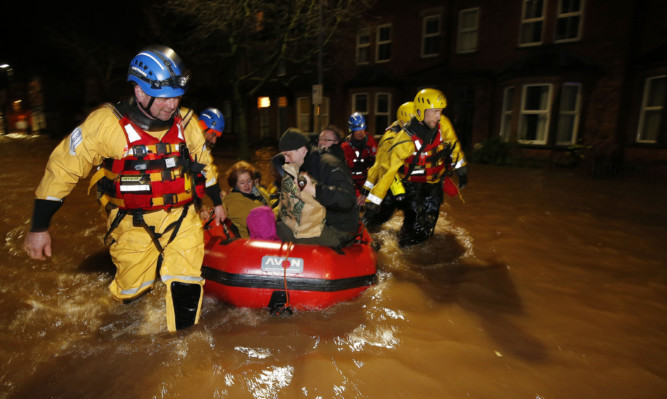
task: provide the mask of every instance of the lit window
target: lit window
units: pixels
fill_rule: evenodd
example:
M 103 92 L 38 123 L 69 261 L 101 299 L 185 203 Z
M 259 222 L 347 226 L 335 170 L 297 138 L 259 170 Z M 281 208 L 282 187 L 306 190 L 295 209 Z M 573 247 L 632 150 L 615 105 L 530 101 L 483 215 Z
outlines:
M 391 95 L 390 93 L 377 93 L 375 97 L 375 135 L 382 135 L 390 123 Z
M 270 107 L 271 103 L 270 102 L 270 98 L 268 97 L 258 97 L 258 102 L 257 100 L 258 106 L 258 108 L 266 108 Z
M 524 0 L 523 3 L 522 16 L 519 39 L 519 44 L 523 46 L 537 45 L 542 43 L 544 20 L 544 4 L 545 0 Z
M 576 143 L 579 121 L 580 99 L 581 85 L 577 83 L 565 83 L 562 88 L 560 99 L 558 122 L 556 132 L 556 145 L 570 145 Z
M 512 121 L 512 109 L 514 92 L 514 88 L 515 87 L 511 86 L 504 89 L 503 98 L 502 112 L 501 119 L 501 126 L 500 135 L 505 141 L 509 141 L 510 137 L 510 132 Z
M 469 53 L 477 51 L 478 39 L 479 17 L 479 8 L 473 8 L 459 11 L 458 37 L 457 42 L 457 53 Z
M 370 59 L 370 29 L 364 29 L 359 31 L 357 35 L 356 52 L 356 64 L 365 64 L 369 63 Z
M 427 57 L 438 56 L 440 48 L 441 26 L 441 20 L 440 15 L 433 15 L 423 18 L 423 29 L 422 52 L 422 57 Z
M 549 84 L 541 85 L 523 85 L 521 108 L 517 138 L 520 142 L 528 144 L 546 144 L 548 136 L 549 122 L 549 112 L 551 104 L 551 94 L 552 86 Z
M 377 30 L 376 62 L 386 62 L 390 60 L 391 56 L 391 24 L 379 26 Z
M 667 95 L 667 74 L 646 79 L 645 83 L 639 122 L 637 136 L 637 142 L 644 143 L 657 143 L 661 127 L 664 123 L 662 116 L 664 112 L 665 98 Z
M 575 41 L 580 39 L 581 35 L 581 29 L 583 21 L 583 10 L 584 0 L 559 0 L 558 10 L 556 23 L 555 42 Z

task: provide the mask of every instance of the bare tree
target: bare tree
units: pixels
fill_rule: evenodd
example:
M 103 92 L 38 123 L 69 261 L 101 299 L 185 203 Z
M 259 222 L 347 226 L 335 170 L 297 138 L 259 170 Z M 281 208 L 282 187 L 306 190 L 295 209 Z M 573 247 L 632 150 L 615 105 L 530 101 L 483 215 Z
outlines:
M 239 138 L 239 158 L 248 159 L 248 140 L 247 113 L 248 99 L 256 95 L 270 80 L 277 79 L 279 68 L 292 71 L 279 79 L 286 85 L 301 72 L 300 67 L 314 64 L 315 56 L 326 46 L 342 23 L 351 21 L 364 12 L 375 0 L 168 0 L 166 5 L 172 14 L 189 19 L 190 29 L 187 40 L 191 59 L 200 65 L 213 65 L 213 74 L 208 76 L 210 83 L 221 76 L 224 81 L 219 83 L 229 90 Z

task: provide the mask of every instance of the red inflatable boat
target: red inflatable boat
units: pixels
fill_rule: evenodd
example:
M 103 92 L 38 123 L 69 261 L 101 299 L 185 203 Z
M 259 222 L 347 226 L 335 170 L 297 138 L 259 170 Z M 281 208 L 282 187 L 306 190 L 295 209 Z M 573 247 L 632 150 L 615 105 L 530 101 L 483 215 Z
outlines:
M 371 245 L 373 241 L 364 227 L 358 235 L 354 243 L 341 249 L 319 246 L 237 238 L 224 226 L 205 226 L 205 253 L 201 275 L 206 279 L 204 292 L 237 307 L 266 308 L 278 313 L 289 309 L 308 310 L 322 309 L 337 303 L 355 298 L 370 286 L 377 282 L 376 267 L 377 254 Z

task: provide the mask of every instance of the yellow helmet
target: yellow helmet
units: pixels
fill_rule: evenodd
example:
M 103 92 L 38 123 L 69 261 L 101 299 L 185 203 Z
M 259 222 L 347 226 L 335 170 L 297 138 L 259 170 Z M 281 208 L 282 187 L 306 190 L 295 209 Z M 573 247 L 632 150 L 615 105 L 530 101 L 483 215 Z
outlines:
M 447 105 L 446 97 L 442 92 L 436 89 L 428 88 L 418 92 L 414 100 L 415 117 L 420 121 L 424 121 L 424 111 L 427 109 L 444 109 Z
M 397 118 L 401 126 L 408 123 L 415 113 L 414 108 L 414 102 L 405 102 L 398 108 L 397 113 Z

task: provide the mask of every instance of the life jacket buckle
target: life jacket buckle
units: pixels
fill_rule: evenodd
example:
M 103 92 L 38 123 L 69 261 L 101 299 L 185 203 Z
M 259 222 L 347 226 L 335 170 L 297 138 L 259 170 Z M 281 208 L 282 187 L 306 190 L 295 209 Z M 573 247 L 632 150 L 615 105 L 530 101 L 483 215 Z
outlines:
M 133 155 L 138 158 L 142 158 L 148 154 L 148 151 L 145 145 L 136 145 L 132 147 Z

